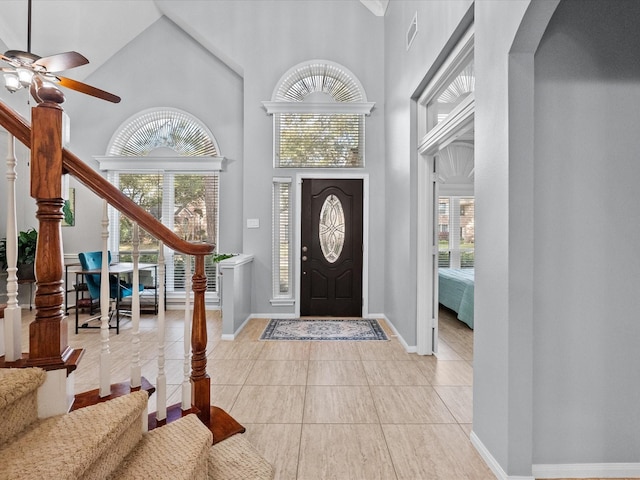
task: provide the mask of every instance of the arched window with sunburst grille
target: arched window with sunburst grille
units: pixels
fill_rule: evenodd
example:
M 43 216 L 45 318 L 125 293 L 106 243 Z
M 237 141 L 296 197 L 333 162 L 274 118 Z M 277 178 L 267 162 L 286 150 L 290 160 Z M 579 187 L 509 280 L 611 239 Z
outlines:
M 155 108 L 138 113 L 124 122 L 113 136 L 107 149 L 107 155 L 96 158 L 112 183 L 179 236 L 188 241 L 218 244 L 218 196 L 219 175 L 223 159 L 219 154 L 219 148 L 214 136 L 201 121 L 186 112 L 171 108 Z M 132 247 L 132 222 L 114 209 L 110 209 L 110 249 L 119 261 L 129 261 Z M 185 285 L 186 257 L 181 254 L 165 250 L 167 294 L 183 294 Z M 157 262 L 158 240 L 145 232 L 140 233 L 141 262 Z M 216 291 L 216 266 L 212 256 L 205 263 L 208 293 Z
M 295 66 L 283 75 L 274 90 L 271 101 L 262 103 L 268 113 L 274 115 L 274 167 L 279 168 L 343 168 L 364 167 L 365 116 L 370 114 L 374 104 L 367 101 L 365 91 L 356 77 L 346 68 L 333 62 L 322 60 L 313 60 Z
M 425 102 L 427 118 L 426 125 L 426 130 L 429 131 L 445 121 L 451 114 L 452 118 L 460 108 L 473 101 L 473 96 L 475 88 L 475 75 L 473 57 L 473 52 L 470 52 L 457 68 L 452 72 L 438 89 L 431 92 L 429 100 Z

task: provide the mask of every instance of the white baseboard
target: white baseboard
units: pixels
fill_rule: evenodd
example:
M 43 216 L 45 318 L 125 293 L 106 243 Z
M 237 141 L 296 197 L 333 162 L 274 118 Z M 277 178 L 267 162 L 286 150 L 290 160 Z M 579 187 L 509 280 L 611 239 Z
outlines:
M 265 319 L 293 319 L 298 318 L 295 314 L 291 313 L 280 313 L 282 314 L 274 313 L 270 313 L 256 314 L 254 313 L 249 316 L 250 319 L 256 318 Z
M 259 317 L 253 317 L 253 315 L 249 315 L 236 331 L 232 334 L 222 334 L 221 336 L 221 340 L 234 340 L 237 335 L 243 330 L 249 321 L 253 318 L 261 318 Z
M 369 313 L 366 318 L 374 319 L 378 319 L 383 318 L 389 326 L 393 332 L 393 335 L 397 337 L 398 340 L 406 351 L 409 353 L 417 353 L 417 346 L 409 346 L 402 336 L 399 333 L 392 322 L 387 318 L 385 314 L 379 313 L 381 314 L 375 314 Z
M 506 474 L 501 466 L 485 446 L 473 430 L 470 436 L 471 442 L 487 465 L 499 480 L 535 480 L 535 476 L 516 476 L 512 475 L 510 476 Z
M 538 478 L 551 479 L 574 478 L 640 478 L 640 463 L 601 463 L 579 464 L 536 464 L 532 465 L 532 476 L 510 476 L 506 474 L 500 465 L 473 431 L 470 436 L 470 440 L 482 458 L 499 480 L 534 480 Z
M 263 314 L 250 314 L 239 328 L 232 334 L 222 334 L 221 337 L 222 340 L 234 340 L 237 336 L 244 328 L 250 320 L 255 318 L 264 319 L 275 319 L 273 318 L 281 319 L 292 319 L 297 318 L 295 314 L 282 314 L 267 313 Z
M 640 478 L 640 463 L 590 463 L 586 464 L 533 464 L 532 471 L 536 478 L 554 479 L 555 478 Z

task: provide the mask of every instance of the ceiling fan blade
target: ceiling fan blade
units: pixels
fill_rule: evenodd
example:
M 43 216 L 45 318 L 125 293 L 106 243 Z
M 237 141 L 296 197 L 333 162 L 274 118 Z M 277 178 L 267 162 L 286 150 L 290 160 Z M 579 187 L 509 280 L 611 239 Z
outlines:
M 40 59 L 41 57 L 32 53 L 18 50 L 9 50 L 4 53 L 4 58 L 8 57 L 10 59 L 18 59 L 25 63 L 32 63 Z
M 92 86 L 66 77 L 56 76 L 57 80 L 57 83 L 64 87 L 83 93 L 108 101 L 114 103 L 120 103 L 121 98 L 115 95 Z
M 49 72 L 58 72 L 76 67 L 90 63 L 88 59 L 79 53 L 74 51 L 70 51 L 36 59 L 35 64 L 44 67 Z

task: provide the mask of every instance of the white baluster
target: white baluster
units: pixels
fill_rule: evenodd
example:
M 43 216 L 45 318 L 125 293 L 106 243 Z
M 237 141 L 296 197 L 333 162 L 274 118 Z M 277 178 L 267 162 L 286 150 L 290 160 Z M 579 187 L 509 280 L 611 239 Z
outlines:
M 107 202 L 103 200 L 102 235 L 102 258 L 100 290 L 101 322 L 100 332 L 101 334 L 101 347 L 99 371 L 100 382 L 99 397 L 104 397 L 111 394 L 110 381 L 111 358 L 109 340 L 109 321 L 110 299 L 108 244 L 109 233 L 108 231 L 109 223 L 107 211 Z
M 191 323 L 192 319 L 191 304 L 191 279 L 192 275 L 191 262 L 191 256 L 184 255 L 185 275 L 185 307 L 184 330 L 184 363 L 183 370 L 184 378 L 182 388 L 182 410 L 187 410 L 191 408 L 192 404 L 191 396 L 190 367 L 191 339 Z
M 141 387 L 140 339 L 140 333 L 139 329 L 140 315 L 139 275 L 139 224 L 133 223 L 132 252 L 133 271 L 132 288 L 132 355 L 131 378 L 131 387 Z
M 159 290 L 158 297 L 158 374 L 156 384 L 157 392 L 157 407 L 156 418 L 158 422 L 166 419 L 167 411 L 166 385 L 165 364 L 165 310 L 164 299 L 165 267 L 164 246 L 162 242 L 159 243 L 158 268 L 159 281 L 158 286 Z
M 17 235 L 16 212 L 15 185 L 17 176 L 15 168 L 16 164 L 15 152 L 15 139 L 10 133 L 7 138 L 8 143 L 7 164 L 7 215 L 6 236 L 7 280 L 7 306 L 4 313 L 4 345 L 0 345 L 0 349 L 4 350 L 0 355 L 5 354 L 5 361 L 15 361 L 22 357 L 21 337 L 22 333 L 21 326 L 21 311 L 18 304 L 17 263 Z

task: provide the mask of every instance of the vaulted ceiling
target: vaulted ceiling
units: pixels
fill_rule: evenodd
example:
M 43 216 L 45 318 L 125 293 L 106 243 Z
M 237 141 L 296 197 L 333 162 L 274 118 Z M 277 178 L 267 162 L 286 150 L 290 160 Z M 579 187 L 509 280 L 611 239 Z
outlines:
M 162 0 L 66 0 L 62 1 L 44 0 L 32 0 L 31 52 L 43 56 L 74 50 L 81 53 L 90 60 L 89 64 L 73 70 L 73 79 L 84 80 L 95 70 L 164 14 Z M 9 49 L 27 51 L 28 0 L 2 0 L 0 8 L 0 40 Z M 374 15 L 383 16 L 389 0 L 360 0 L 363 6 L 369 9 Z
M 73 78 L 81 80 L 86 77 L 160 17 L 162 13 L 153 0 L 120 1 L 106 0 L 93 0 L 89 1 L 77 0 L 56 1 L 46 0 L 33 0 L 32 9 L 31 51 L 41 56 L 73 50 L 80 52 L 90 60 L 90 64 L 74 69 Z M 27 50 L 27 0 L 2 0 L 0 23 L 0 38 L 8 49 Z

